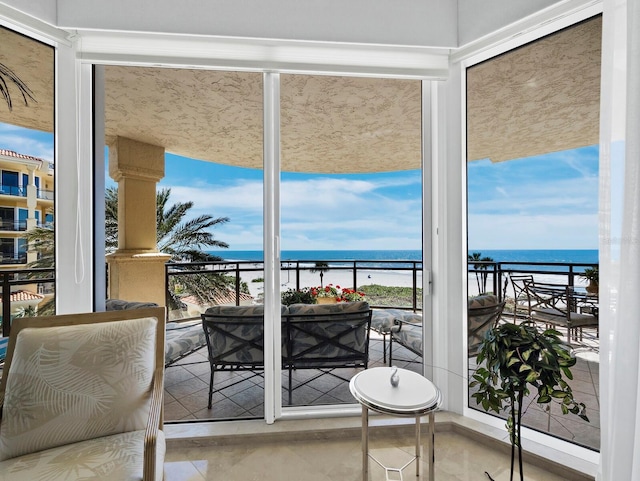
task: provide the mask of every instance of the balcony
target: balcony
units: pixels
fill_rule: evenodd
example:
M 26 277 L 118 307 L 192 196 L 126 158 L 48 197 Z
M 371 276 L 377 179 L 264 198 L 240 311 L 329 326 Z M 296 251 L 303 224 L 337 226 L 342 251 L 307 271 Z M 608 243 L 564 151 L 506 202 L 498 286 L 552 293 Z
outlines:
M 165 418 L 168 424 L 193 420 L 217 420 L 263 418 L 264 378 L 245 371 L 229 371 L 216 373 L 213 408 L 207 409 L 208 387 L 210 372 L 206 348 L 202 348 L 166 367 L 165 392 Z M 599 450 L 599 340 L 596 329 L 584 329 L 583 335 L 573 346 L 579 361 L 573 369 L 574 379 L 570 384 L 578 400 L 586 403 L 591 422 L 587 423 L 554 410 L 546 411 L 532 401 L 524 416 L 525 424 L 529 427 L 595 450 Z M 374 281 L 405 288 L 402 296 L 388 297 L 373 293 L 368 300 L 373 309 L 395 307 L 418 313 L 421 309 L 421 263 L 398 261 L 357 261 L 341 262 L 326 261 L 329 268 L 323 272 L 325 284 L 337 280 L 343 284 L 361 287 Z M 262 262 L 218 262 L 205 265 L 166 264 L 167 285 L 175 287 L 167 298 L 175 298 L 176 286 L 185 286 L 184 277 L 207 273 L 231 276 L 235 287 L 227 300 L 240 305 L 243 283 L 249 287 L 251 302 L 262 303 L 262 283 L 263 267 Z M 354 404 L 347 383 L 327 376 L 322 376 L 307 383 L 316 373 L 300 371 L 294 374 L 294 386 L 308 383 L 295 392 L 293 403 L 287 404 L 287 374 L 283 371 L 281 382 L 284 406 L 317 406 L 335 404 Z M 560 276 L 580 288 L 580 265 L 521 265 L 493 263 L 488 269 L 487 286 L 504 285 L 509 273 L 534 271 L 534 276 Z M 30 284 L 52 285 L 53 269 L 1 273 L 4 317 L 11 316 L 11 300 L 7 296 L 15 286 Z M 281 268 L 282 291 L 319 284 L 319 274 L 313 261 L 283 261 Z M 389 362 L 385 354 L 385 338 L 372 330 L 369 347 L 369 367 L 382 366 Z M 420 373 L 422 369 L 422 360 L 412 352 L 394 343 L 394 364 Z M 170 311 L 171 321 L 182 322 L 199 319 L 198 310 L 207 309 L 205 305 L 186 304 Z M 348 379 L 356 373 L 356 369 L 343 369 L 342 375 Z M 503 321 L 513 321 L 513 311 L 504 310 Z M 470 286 L 476 282 L 476 268 L 469 271 Z M 510 290 L 497 289 L 509 302 Z M 474 401 L 470 399 L 469 406 L 476 409 Z M 468 374 L 458 373 L 464 379 Z

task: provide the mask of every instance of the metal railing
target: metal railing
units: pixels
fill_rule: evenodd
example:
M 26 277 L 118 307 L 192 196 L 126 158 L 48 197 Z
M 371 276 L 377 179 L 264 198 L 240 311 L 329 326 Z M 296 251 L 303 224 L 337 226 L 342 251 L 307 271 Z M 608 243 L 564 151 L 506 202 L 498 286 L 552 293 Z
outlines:
M 422 267 L 422 261 L 408 260 L 339 260 L 315 259 L 311 260 L 283 260 L 280 264 L 281 271 L 289 277 L 292 272 L 295 277 L 295 289 L 298 290 L 319 285 L 316 283 L 309 285 L 303 285 L 301 279 L 301 273 L 305 271 L 312 272 L 351 271 L 352 287 L 356 288 L 369 278 L 363 277 L 363 271 L 409 272 L 411 276 L 411 287 L 410 306 L 378 306 L 374 305 L 370 307 L 391 307 L 408 308 L 417 311 L 421 310 L 421 299 L 419 295 L 422 286 L 418 284 Z M 177 276 L 189 276 L 207 274 L 223 274 L 235 276 L 235 299 L 236 305 L 240 305 L 240 295 L 243 276 L 252 273 L 264 271 L 263 261 L 215 261 L 213 262 L 179 263 L 167 263 L 165 269 L 166 301 L 169 306 L 173 294 L 168 290 L 171 283 L 171 278 Z
M 36 268 L 32 269 L 26 269 L 4 270 L 0 270 L 0 279 L 2 307 L 2 337 L 8 337 L 10 332 L 12 305 L 11 296 L 14 286 L 37 285 L 37 290 L 46 292 L 48 290 L 39 286 L 56 282 L 55 281 L 55 268 Z
M 576 278 L 579 278 L 586 268 L 599 266 L 598 264 L 586 263 L 542 262 L 505 262 L 483 261 L 469 261 L 468 266 L 468 272 L 476 275 L 476 279 L 480 279 L 478 287 L 480 291 L 488 291 L 485 286 L 491 281 L 491 291 L 499 297 L 501 302 L 504 298 L 506 289 L 508 285 L 508 278 L 509 274 L 526 274 L 551 276 L 563 278 L 563 283 L 569 286 L 576 286 Z M 541 267 L 547 267 L 543 270 Z

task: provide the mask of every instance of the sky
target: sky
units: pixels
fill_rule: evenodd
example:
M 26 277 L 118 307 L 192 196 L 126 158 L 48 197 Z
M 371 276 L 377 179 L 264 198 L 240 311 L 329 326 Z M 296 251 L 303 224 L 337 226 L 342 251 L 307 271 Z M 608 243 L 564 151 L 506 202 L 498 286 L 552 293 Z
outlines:
M 468 250 L 517 249 L 598 249 L 598 147 L 592 146 L 574 150 L 493 164 L 487 160 L 468 163 Z M 281 173 L 281 250 L 344 250 L 421 249 L 421 222 L 422 190 L 420 170 L 411 170 L 386 173 L 342 175 Z M 166 154 L 165 177 L 158 186 L 171 188 L 170 203 L 193 201 L 192 216 L 206 214 L 216 217 L 229 217 L 230 221 L 212 230 L 216 239 L 227 242 L 230 250 L 262 250 L 262 171 L 210 163 Z M 0 148 L 53 161 L 52 135 L 0 123 Z

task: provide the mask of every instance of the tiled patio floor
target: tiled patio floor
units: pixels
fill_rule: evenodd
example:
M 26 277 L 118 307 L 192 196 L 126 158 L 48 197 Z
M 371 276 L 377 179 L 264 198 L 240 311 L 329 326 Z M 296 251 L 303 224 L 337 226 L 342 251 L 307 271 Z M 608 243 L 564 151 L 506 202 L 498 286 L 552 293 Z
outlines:
M 165 370 L 165 418 L 166 422 L 197 420 L 222 420 L 248 418 L 262 418 L 264 411 L 263 401 L 264 395 L 263 378 L 250 372 L 216 372 L 212 410 L 207 409 L 208 386 L 210 372 L 205 347 Z M 596 341 L 592 335 L 585 333 L 585 339 L 576 347 L 578 362 L 573 369 L 574 379 L 570 384 L 577 400 L 587 405 L 590 422 L 586 423 L 574 415 L 562 415 L 558 405 L 554 404 L 549 413 L 532 401 L 524 416 L 525 424 L 540 430 L 594 449 L 599 449 L 600 426 L 599 407 L 599 366 Z M 293 391 L 293 406 L 351 403 L 355 402 L 349 390 L 348 383 L 328 375 L 324 375 Z M 416 356 L 394 343 L 394 365 L 419 372 L 423 368 L 418 362 L 406 363 L 400 359 L 416 360 Z M 382 338 L 371 334 L 369 367 L 383 366 Z M 316 375 L 317 371 L 301 370 L 294 373 L 294 387 Z M 284 372 L 282 382 L 282 394 L 284 405 L 288 407 L 287 376 Z M 347 379 L 353 376 L 358 370 L 344 369 L 335 371 Z M 475 400 L 471 400 L 472 407 L 475 407 Z

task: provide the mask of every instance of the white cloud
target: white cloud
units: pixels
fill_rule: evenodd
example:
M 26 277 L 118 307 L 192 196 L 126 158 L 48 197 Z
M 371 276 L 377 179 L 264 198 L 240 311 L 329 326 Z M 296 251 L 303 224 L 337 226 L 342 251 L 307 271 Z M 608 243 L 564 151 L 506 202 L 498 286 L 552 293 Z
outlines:
M 21 154 L 28 155 L 43 159 L 50 162 L 54 161 L 53 135 L 49 140 L 39 140 L 35 138 L 38 135 L 30 134 L 25 134 L 25 129 L 12 125 L 0 123 L 0 148 L 14 151 Z
M 380 191 L 387 188 L 415 184 L 415 177 L 408 179 L 386 179 L 381 182 L 330 178 L 314 178 L 307 180 L 284 181 L 281 185 L 281 232 L 283 249 L 419 249 L 421 245 L 421 199 L 400 200 Z M 230 222 L 215 229 L 214 233 L 217 238 L 230 244 L 230 249 L 260 249 L 262 245 L 262 219 L 263 197 L 262 182 L 240 181 L 231 185 L 219 185 L 171 186 L 171 201 L 176 202 L 194 201 L 193 215 L 207 214 L 230 217 Z

